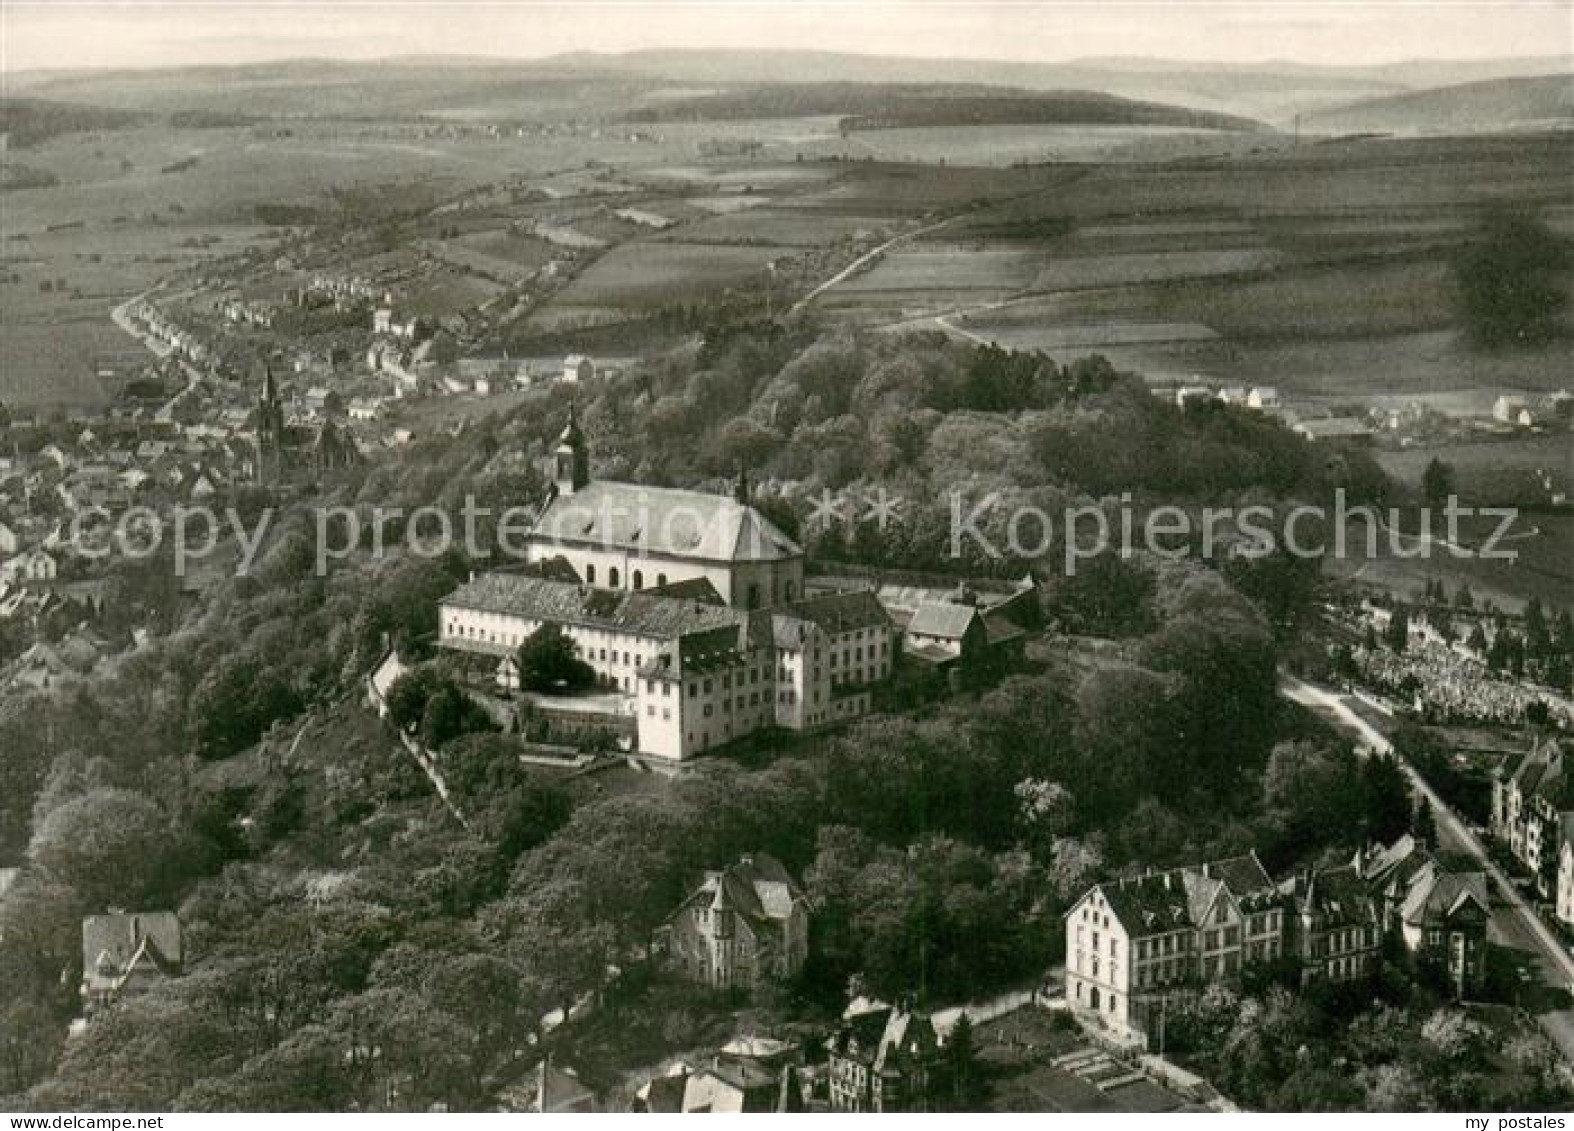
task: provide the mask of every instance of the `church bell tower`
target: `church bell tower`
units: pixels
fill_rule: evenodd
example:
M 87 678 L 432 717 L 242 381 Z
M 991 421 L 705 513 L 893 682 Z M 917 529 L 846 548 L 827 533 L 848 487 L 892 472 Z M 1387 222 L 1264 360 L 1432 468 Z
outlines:
M 577 423 L 576 407 L 571 402 L 569 422 L 560 438 L 554 454 L 554 481 L 559 495 L 570 496 L 587 485 L 589 481 L 589 456 L 585 438 Z

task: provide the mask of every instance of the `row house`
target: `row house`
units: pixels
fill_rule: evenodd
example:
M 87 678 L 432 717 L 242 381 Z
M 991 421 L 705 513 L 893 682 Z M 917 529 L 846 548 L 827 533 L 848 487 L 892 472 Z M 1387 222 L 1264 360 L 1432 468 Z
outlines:
M 1357 983 L 1372 978 L 1380 968 L 1385 937 L 1397 938 L 1419 967 L 1434 969 L 1456 999 L 1476 994 L 1484 981 L 1487 925 L 1490 909 L 1485 875 L 1451 871 L 1408 836 L 1392 845 L 1361 852 L 1348 865 L 1306 872 L 1276 885 L 1254 854 L 1114 880 L 1091 888 L 1066 914 L 1066 997 L 1073 1014 L 1124 1041 L 1141 1045 L 1159 1024 L 1164 1001 L 1172 992 L 1215 983 L 1233 983 L 1252 970 L 1294 969 L 1301 985 Z M 1574 911 L 1574 847 L 1567 850 L 1569 902 Z
M 1565 814 L 1574 813 L 1574 781 L 1565 770 L 1565 743 L 1550 737 L 1511 765 L 1505 764 L 1494 771 L 1491 822 L 1491 833 L 1530 874 L 1540 896 L 1545 899 L 1553 898 L 1558 881 L 1561 846 L 1559 842 Z
M 1574 813 L 1567 812 L 1560 815 L 1557 881 L 1554 908 L 1555 917 L 1566 927 L 1574 929 Z
M 1357 982 L 1373 977 L 1379 968 L 1383 935 L 1381 904 L 1354 866 L 1342 867 L 1310 872 L 1294 880 L 1291 886 L 1294 901 L 1297 943 L 1303 987 L 1318 981 L 1338 984 Z

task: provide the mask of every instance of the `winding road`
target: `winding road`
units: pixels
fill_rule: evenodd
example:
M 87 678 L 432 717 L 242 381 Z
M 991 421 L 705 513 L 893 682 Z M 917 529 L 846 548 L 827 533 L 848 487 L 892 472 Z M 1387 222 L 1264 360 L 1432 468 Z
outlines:
M 1574 981 L 1574 959 L 1499 866 L 1493 861 L 1477 836 L 1407 762 L 1398 760 L 1411 786 L 1432 805 L 1441 847 L 1470 856 L 1495 885 L 1499 898 L 1493 901 L 1491 922 L 1493 941 L 1516 950 L 1529 952 L 1539 973 L 1550 987 L 1565 992 Z M 1392 742 L 1351 708 L 1343 695 L 1287 675 L 1281 684 L 1284 696 L 1323 715 L 1356 738 L 1361 752 L 1394 753 Z M 1537 1020 L 1567 1058 L 1574 1062 L 1574 1006 L 1537 1014 Z
M 843 282 L 895 246 L 944 227 L 951 223 L 956 217 L 948 217 L 937 222 L 895 236 L 860 256 L 817 286 L 790 307 L 785 316 L 789 318 L 799 313 L 821 295 Z

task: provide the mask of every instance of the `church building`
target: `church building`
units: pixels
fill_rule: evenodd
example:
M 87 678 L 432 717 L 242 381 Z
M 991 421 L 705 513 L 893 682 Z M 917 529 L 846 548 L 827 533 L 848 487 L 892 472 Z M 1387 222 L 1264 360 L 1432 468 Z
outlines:
M 729 607 L 756 610 L 797 601 L 803 594 L 804 555 L 801 548 L 750 504 L 746 476 L 741 474 L 732 498 L 702 492 L 592 480 L 587 442 L 573 412 L 553 455 L 555 493 L 527 541 L 527 560 L 534 563 L 562 557 L 587 586 L 632 592 L 700 579 L 709 581 Z

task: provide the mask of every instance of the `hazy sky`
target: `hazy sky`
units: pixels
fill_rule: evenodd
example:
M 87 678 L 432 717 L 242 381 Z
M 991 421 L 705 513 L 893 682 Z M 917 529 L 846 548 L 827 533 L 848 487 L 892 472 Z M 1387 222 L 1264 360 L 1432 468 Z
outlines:
M 954 2 L 813 0 L 576 3 L 362 0 L 304 3 L 293 0 L 126 0 L 116 3 L 63 0 L 0 0 L 0 70 L 243 62 L 304 56 L 360 58 L 435 53 L 530 57 L 582 50 L 613 52 L 652 47 L 813 48 L 875 54 L 1052 60 L 1099 55 L 1137 55 L 1234 61 L 1280 58 L 1315 63 L 1372 63 L 1417 57 L 1455 58 L 1559 54 L 1574 51 L 1574 0 L 1320 0 L 1212 0 L 1046 0 Z

